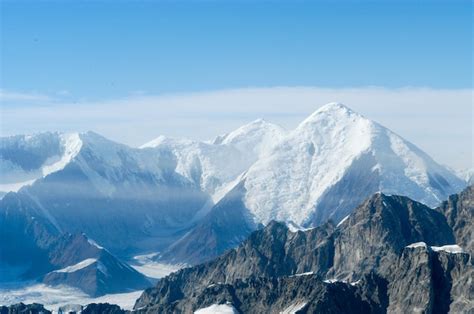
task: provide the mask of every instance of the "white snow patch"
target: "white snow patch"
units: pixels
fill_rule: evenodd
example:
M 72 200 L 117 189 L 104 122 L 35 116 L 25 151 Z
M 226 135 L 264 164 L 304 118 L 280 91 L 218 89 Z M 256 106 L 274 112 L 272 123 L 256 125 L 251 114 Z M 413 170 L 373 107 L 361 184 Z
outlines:
M 359 284 L 361 281 L 362 280 L 358 280 L 354 282 L 351 282 L 350 284 L 351 286 L 355 286 Z
M 63 273 L 72 273 L 89 266 L 94 263 L 98 261 L 97 260 L 96 258 L 88 258 L 74 265 L 63 268 L 64 269 L 55 270 L 52 272 Z
M 338 282 L 344 282 L 345 284 L 345 281 L 341 281 L 337 279 L 333 278 L 329 278 L 331 279 L 327 279 L 322 282 L 330 284 Z
M 446 245 L 439 247 L 435 246 L 431 246 L 431 248 L 432 250 L 437 252 L 442 251 L 455 254 L 458 253 L 464 253 L 464 251 L 460 246 L 456 245 Z
M 336 227 L 338 227 L 344 223 L 350 216 L 351 215 L 348 215 L 346 216 L 338 223 Z
M 126 293 L 112 294 L 106 295 L 96 298 L 92 298 L 80 290 L 69 286 L 59 286 L 53 287 L 42 284 L 33 284 L 26 286 L 2 285 L 0 288 L 0 304 L 5 305 L 10 305 L 22 302 L 26 304 L 35 303 L 40 303 L 44 305 L 46 309 L 56 312 L 59 307 L 70 304 L 79 304 L 83 306 L 92 303 L 106 303 L 116 304 L 127 310 L 132 310 L 136 300 L 139 298 L 143 291 L 137 291 Z
M 105 249 L 103 247 L 99 245 L 93 240 L 89 238 L 87 238 L 88 243 L 96 247 L 97 248 L 103 250 L 101 249 Z
M 151 254 L 147 254 L 143 255 L 135 256 L 130 264 L 134 269 L 148 277 L 157 279 L 162 278 L 186 266 L 187 265 L 181 264 L 169 264 L 156 262 L 152 259 L 157 253 L 153 253 Z
M 315 273 L 311 271 L 309 272 L 308 272 L 296 274 L 289 276 L 290 277 L 296 277 L 305 276 L 312 275 Z
M 231 304 L 214 304 L 210 306 L 205 308 L 199 309 L 193 313 L 197 314 L 236 314 L 238 313 L 235 309 Z
M 306 227 L 300 227 L 302 226 L 298 225 L 291 221 L 287 222 L 286 221 L 286 226 L 287 226 L 290 232 L 295 233 L 299 231 L 308 231 L 316 228 L 314 227 L 310 227 L 304 228 Z
M 279 313 L 281 314 L 293 314 L 301 310 L 306 306 L 307 302 L 296 302 L 292 304 L 284 310 Z
M 455 254 L 458 253 L 464 253 L 464 250 L 459 246 L 455 244 L 451 245 L 445 245 L 440 247 L 436 246 L 430 246 L 431 249 L 436 252 L 442 251 Z M 424 242 L 416 242 L 405 247 L 409 248 L 413 248 L 422 247 L 426 248 L 428 247 L 426 243 Z
M 427 248 L 427 244 L 424 242 L 418 242 L 411 244 L 405 247 L 410 248 L 415 248 L 422 247 Z

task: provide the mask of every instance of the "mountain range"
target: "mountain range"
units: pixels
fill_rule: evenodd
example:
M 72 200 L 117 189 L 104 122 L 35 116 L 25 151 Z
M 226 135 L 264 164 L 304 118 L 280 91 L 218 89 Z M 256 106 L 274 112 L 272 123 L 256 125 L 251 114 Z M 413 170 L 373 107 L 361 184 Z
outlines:
M 303 231 L 290 228 L 284 223 L 272 221 L 263 228 L 254 232 L 237 247 L 208 262 L 180 270 L 158 281 L 155 287 L 146 289 L 136 302 L 133 313 L 360 313 L 474 313 L 474 264 L 472 258 L 473 249 L 471 233 L 474 228 L 474 185 L 453 196 L 434 209 L 406 197 L 376 193 L 355 208 L 348 218 L 336 225 L 330 221 L 317 227 Z M 60 307 L 61 312 L 72 310 L 76 313 L 126 313 L 117 306 L 109 304 L 90 304 L 85 306 L 73 305 Z M 41 304 L 0 306 L 0 313 L 49 313 Z
M 3 281 L 37 280 L 54 285 L 63 284 L 74 285 L 92 295 L 140 289 L 150 285 L 147 278 L 126 264 L 135 255 L 153 253 L 159 262 L 196 264 L 210 260 L 237 246 L 256 230 L 266 230 L 278 221 L 291 232 L 321 232 L 329 236 L 351 221 L 351 211 L 376 192 L 379 198 L 402 195 L 433 208 L 464 188 L 467 183 L 412 144 L 391 131 L 338 103 L 331 103 L 320 108 L 290 132 L 264 120 L 257 120 L 207 142 L 161 136 L 137 149 L 111 141 L 93 132 L 65 134 L 61 133 L 44 133 L 0 138 L 0 192 L 0 237 L 9 240 L 0 242 L 0 271 Z M 441 207 L 448 218 L 447 228 L 472 246 L 472 234 L 463 227 L 462 214 L 453 209 L 460 201 L 450 199 Z M 356 262 L 342 259 L 339 269 L 328 265 L 322 267 L 340 277 L 344 268 L 346 272 L 366 270 Z M 428 246 L 452 244 L 455 235 L 442 231 L 443 238 L 429 237 Z M 443 228 L 432 215 L 426 215 L 427 231 Z M 399 243 L 385 253 L 392 257 L 400 253 Z M 424 236 L 413 236 L 410 241 L 423 241 Z M 416 205 L 398 205 L 395 196 L 394 208 Z M 330 259 L 321 252 L 321 261 Z

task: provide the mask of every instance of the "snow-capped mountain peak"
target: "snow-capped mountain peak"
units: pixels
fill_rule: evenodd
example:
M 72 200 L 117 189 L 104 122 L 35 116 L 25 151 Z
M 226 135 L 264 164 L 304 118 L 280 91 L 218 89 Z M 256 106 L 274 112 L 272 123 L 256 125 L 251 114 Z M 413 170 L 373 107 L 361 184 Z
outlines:
M 321 223 L 330 218 L 337 222 L 367 196 L 378 191 L 390 194 L 406 195 L 431 206 L 437 205 L 443 198 L 462 189 L 464 183 L 418 148 L 386 128 L 370 120 L 339 103 L 330 103 L 320 108 L 301 123 L 273 148 L 272 154 L 258 160 L 248 171 L 242 180 L 245 182 L 245 203 L 256 221 L 266 223 L 274 219 L 304 226 Z
M 176 158 L 177 162 L 176 171 L 197 185 L 204 191 L 216 198 L 236 179 L 263 155 L 271 151 L 272 147 L 282 139 L 286 132 L 282 127 L 268 122 L 262 119 L 258 119 L 240 127 L 233 131 L 218 137 L 213 142 L 205 142 L 160 136 L 140 147 L 144 149 L 151 149 L 171 152 Z
M 286 135 L 286 130 L 282 127 L 276 124 L 270 123 L 263 119 L 258 119 L 244 125 L 233 131 L 215 138 L 212 144 L 221 145 L 232 145 L 241 151 L 245 152 L 248 151 L 252 151 L 257 156 L 265 153 L 270 149 Z
M 0 138 L 0 171 L 2 175 L 0 178 L 0 191 L 5 192 L 16 191 L 25 186 L 30 185 L 38 179 L 45 177 L 50 174 L 63 169 L 79 152 L 83 144 L 80 133 L 45 132 L 29 135 L 19 135 Z

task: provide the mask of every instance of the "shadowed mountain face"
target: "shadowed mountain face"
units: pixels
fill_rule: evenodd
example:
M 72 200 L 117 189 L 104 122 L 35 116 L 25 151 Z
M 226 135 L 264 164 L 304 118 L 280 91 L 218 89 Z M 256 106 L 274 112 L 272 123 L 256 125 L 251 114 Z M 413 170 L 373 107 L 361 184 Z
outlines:
M 470 255 L 447 246 L 455 243 L 453 232 L 442 214 L 408 198 L 399 196 L 388 196 L 378 193 L 365 201 L 346 219 L 337 226 L 329 223 L 307 231 L 292 232 L 282 223 L 272 222 L 263 229 L 255 232 L 238 247 L 212 261 L 176 272 L 161 280 L 155 288 L 147 289 L 137 302 L 135 308 L 143 312 L 165 312 L 186 313 L 215 304 L 229 303 L 242 313 L 283 311 L 291 306 L 298 307 L 304 313 L 323 310 L 328 313 L 383 313 L 387 311 L 411 312 L 422 309 L 428 313 L 459 312 L 474 310 L 473 298 L 474 293 L 470 279 L 474 273 Z M 343 307 L 353 303 L 353 310 Z
M 242 201 L 242 196 L 245 190 L 243 184 L 239 184 L 223 199 L 215 205 L 212 211 L 194 228 L 162 253 L 155 258 L 158 260 L 164 260 L 172 263 L 179 262 L 185 262 L 189 264 L 195 264 L 201 261 L 210 259 L 229 249 L 238 245 L 248 237 L 252 231 L 256 230 L 259 226 L 254 223 L 249 214 Z
M 149 286 L 150 282 L 142 275 L 88 238 L 85 234 L 73 234 L 60 232 L 39 210 L 34 203 L 20 198 L 17 194 L 10 193 L 2 201 L 3 206 L 0 215 L 0 239 L 11 239 L 11 241 L 1 241 L 0 250 L 2 274 L 1 281 L 26 280 L 35 279 L 51 285 L 65 284 L 78 288 L 92 296 L 96 296 L 110 293 L 141 289 Z M 20 267 L 20 273 L 12 272 Z
M 61 232 L 79 233 L 84 232 L 116 254 L 125 255 L 148 250 L 157 250 L 168 245 L 179 237 L 190 227 L 189 222 L 208 200 L 209 196 L 184 177 L 175 172 L 176 162 L 174 155 L 167 151 L 133 148 L 110 141 L 92 132 L 70 135 L 46 134 L 50 138 L 62 143 L 58 151 L 46 160 L 38 157 L 42 163 L 39 176 L 33 184 L 25 186 L 16 193 L 18 199 L 34 211 L 36 219 L 44 219 Z M 19 167 L 15 162 L 1 159 L 0 162 L 11 172 Z M 38 138 L 32 138 L 33 143 L 18 142 L 33 151 Z M 12 146 L 4 143 L 1 152 L 6 153 Z M 0 210 L 7 206 L 12 206 L 2 201 L 0 203 Z

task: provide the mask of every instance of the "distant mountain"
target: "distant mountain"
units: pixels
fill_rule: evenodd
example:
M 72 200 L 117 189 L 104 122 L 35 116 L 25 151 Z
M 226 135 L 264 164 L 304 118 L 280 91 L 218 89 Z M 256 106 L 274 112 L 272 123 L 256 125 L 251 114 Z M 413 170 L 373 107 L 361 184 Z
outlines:
M 432 207 L 438 205 L 451 194 L 459 192 L 466 183 L 414 145 L 387 129 L 338 103 L 332 103 L 322 107 L 305 120 L 296 128 L 281 139 L 255 162 L 240 178 L 229 185 L 228 191 L 199 223 L 196 227 L 158 257 L 163 260 L 183 260 L 189 263 L 197 263 L 214 257 L 234 246 L 253 229 L 272 220 L 283 221 L 293 228 L 300 229 L 317 226 L 331 220 L 336 224 L 344 219 L 355 207 L 372 194 L 380 191 L 386 194 L 404 195 Z M 237 216 L 242 218 L 231 221 L 224 218 Z M 238 230 L 233 236 L 231 230 Z
M 225 192 L 225 187 L 243 173 L 262 156 L 264 155 L 283 138 L 286 133 L 284 129 L 277 125 L 258 119 L 231 132 L 217 137 L 211 142 L 203 142 L 184 139 L 168 138 L 163 135 L 148 143 L 144 144 L 141 148 L 170 152 L 176 156 L 177 162 L 176 171 L 194 183 L 217 200 Z
M 388 194 L 404 195 L 432 207 L 436 206 L 450 195 L 461 190 L 466 185 L 446 168 L 438 164 L 425 153 L 415 146 L 389 130 L 340 104 L 332 103 L 322 107 L 305 120 L 269 153 L 252 165 L 243 178 L 246 191 L 244 202 L 256 221 L 266 224 L 271 220 L 279 220 L 305 227 L 318 225 L 330 219 L 337 223 L 369 195 L 378 191 Z
M 54 226 L 51 221 L 37 212 L 34 204 L 28 203 L 12 193 L 7 195 L 2 201 L 2 207 L 0 213 L 0 238 L 9 240 L 0 242 L 0 264 L 1 282 L 36 280 L 52 285 L 60 285 L 64 284 L 78 288 L 92 296 L 96 296 L 111 293 L 142 289 L 150 285 L 149 281 L 142 275 L 100 246 L 83 234 L 77 234 L 63 233 Z
M 143 279 L 121 262 L 135 255 L 157 253 L 155 259 L 168 262 L 194 264 L 211 259 L 237 246 L 253 232 L 276 220 L 284 223 L 293 231 L 314 228 L 325 235 L 335 235 L 350 220 L 344 220 L 356 206 L 373 194 L 380 191 L 386 195 L 405 195 L 416 201 L 435 207 L 450 195 L 459 191 L 467 184 L 413 145 L 387 129 L 340 104 L 332 103 L 320 108 L 291 132 L 263 120 L 257 120 L 207 142 L 159 137 L 137 149 L 111 141 L 93 132 L 64 134 L 48 133 L 0 138 L 0 215 L 1 235 L 11 241 L 0 241 L 0 252 L 5 252 L 0 261 L 0 271 L 12 277 L 39 278 L 46 282 L 75 284 L 92 294 L 142 286 Z M 441 245 L 453 241 L 436 219 L 428 215 L 425 222 L 418 221 L 420 230 L 395 243 L 430 240 L 427 245 Z M 105 250 L 99 252 L 84 239 L 68 260 L 59 262 L 52 258 L 67 239 L 83 234 L 97 242 Z M 468 241 L 469 232 L 457 217 L 470 217 L 453 203 L 443 210 L 460 241 Z M 347 269 L 364 268 L 357 260 L 331 260 L 341 267 L 329 265 L 319 268 L 345 278 L 351 277 Z M 389 200 L 392 207 L 415 206 L 400 200 Z M 322 248 L 337 250 L 338 246 L 329 237 Z M 401 248 L 394 243 L 385 253 L 398 254 Z M 437 237 L 426 236 L 425 226 L 440 233 Z M 130 287 L 122 287 L 120 276 L 130 278 Z M 322 250 L 319 263 L 335 252 Z M 113 278 L 103 278 L 105 264 Z M 86 284 L 77 277 L 88 278 Z M 35 263 L 27 264 L 34 255 Z M 387 235 L 381 231 L 380 238 Z M 334 227 L 343 221 L 339 228 Z
M 116 254 L 122 255 L 149 250 L 157 250 L 169 244 L 190 226 L 190 222 L 196 214 L 209 200 L 209 196 L 184 177 L 175 172 L 176 164 L 175 156 L 166 151 L 136 149 L 110 141 L 92 132 L 72 135 L 45 134 L 37 135 L 42 139 L 47 135 L 52 142 L 68 139 L 62 146 L 75 149 L 66 149 L 67 154 L 54 167 L 55 171 L 44 171 L 44 163 L 38 162 L 34 165 L 42 164 L 42 174 L 30 186 L 25 186 L 16 193 L 16 198 L 29 205 L 35 213 L 35 217 L 41 216 L 61 232 L 79 233 L 84 232 Z M 15 164 L 28 163 L 22 161 L 22 150 L 11 154 L 10 162 Z M 5 206 L 10 206 L 2 200 L 0 204 L 0 213 Z M 3 144 L 2 150 L 12 151 Z
M 81 148 L 82 144 L 78 134 L 64 134 L 58 133 L 46 132 L 34 135 L 20 135 L 0 138 L 0 174 L 0 190 L 3 195 L 9 192 L 18 190 L 22 187 L 31 184 L 36 180 L 56 171 L 60 170 L 78 153 Z
M 457 172 L 458 176 L 459 177 L 467 182 L 467 184 L 474 184 L 474 168 L 470 168 L 462 171 L 459 171 Z
M 351 215 L 337 226 L 330 222 L 306 231 L 291 231 L 284 223 L 270 222 L 264 229 L 256 231 L 240 245 L 212 261 L 189 268 L 183 269 L 160 280 L 155 288 L 146 290 L 137 301 L 135 308 L 139 313 L 168 312 L 190 313 L 199 309 L 225 303 L 240 313 L 297 311 L 335 313 L 384 313 L 388 312 L 467 313 L 474 310 L 474 293 L 471 282 L 474 271 L 471 256 L 455 243 L 453 232 L 442 214 L 408 198 L 377 193 L 358 206 Z M 464 194 L 471 198 L 473 194 Z

